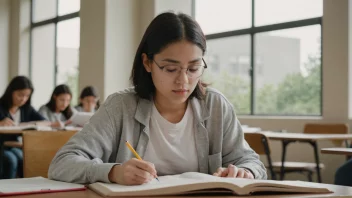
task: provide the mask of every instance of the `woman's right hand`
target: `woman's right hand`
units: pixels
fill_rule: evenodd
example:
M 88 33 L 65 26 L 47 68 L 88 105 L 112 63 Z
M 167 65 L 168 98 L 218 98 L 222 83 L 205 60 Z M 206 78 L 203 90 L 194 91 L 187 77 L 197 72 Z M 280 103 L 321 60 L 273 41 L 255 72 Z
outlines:
M 13 122 L 14 121 L 9 118 L 6 118 L 0 121 L 0 126 L 15 126 L 15 123 Z
M 133 158 L 128 161 L 120 165 L 116 165 L 110 170 L 109 175 L 109 180 L 112 182 L 117 183 L 123 185 L 140 185 L 144 183 L 146 183 L 157 177 L 157 173 L 154 164 L 151 163 L 146 161 L 135 159 L 137 158 Z

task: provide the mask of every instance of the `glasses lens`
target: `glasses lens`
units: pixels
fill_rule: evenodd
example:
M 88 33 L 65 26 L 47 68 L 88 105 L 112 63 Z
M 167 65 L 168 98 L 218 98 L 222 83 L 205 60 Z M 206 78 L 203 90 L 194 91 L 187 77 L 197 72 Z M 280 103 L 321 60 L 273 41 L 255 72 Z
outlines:
M 192 66 L 194 67 L 189 67 L 188 70 L 187 75 L 191 78 L 197 78 L 201 76 L 203 74 L 204 70 L 204 66 Z

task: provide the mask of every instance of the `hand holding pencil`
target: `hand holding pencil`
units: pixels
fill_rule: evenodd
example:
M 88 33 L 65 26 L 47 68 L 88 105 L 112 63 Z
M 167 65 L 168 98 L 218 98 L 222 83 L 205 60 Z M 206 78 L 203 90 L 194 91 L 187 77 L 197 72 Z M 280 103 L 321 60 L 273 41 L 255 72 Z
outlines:
M 143 160 L 141 158 L 138 154 L 128 142 L 126 140 L 126 145 L 131 151 L 135 156 L 137 158 L 133 158 L 124 163 L 120 165 L 116 165 L 110 170 L 109 175 L 109 181 L 124 185 L 138 185 L 149 182 L 153 179 L 157 178 L 157 173 L 155 169 L 154 164 L 151 163 Z

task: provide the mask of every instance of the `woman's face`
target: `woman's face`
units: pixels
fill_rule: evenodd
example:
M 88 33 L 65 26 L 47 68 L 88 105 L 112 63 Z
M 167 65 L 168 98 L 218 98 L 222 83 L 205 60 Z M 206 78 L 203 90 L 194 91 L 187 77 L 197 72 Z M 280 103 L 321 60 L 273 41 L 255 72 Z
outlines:
M 31 95 L 32 92 L 31 89 L 21 89 L 23 90 L 19 90 L 13 91 L 12 96 L 12 100 L 13 106 L 20 107 L 24 105 L 28 100 Z
M 94 112 L 95 109 L 97 104 L 97 98 L 94 96 L 87 96 L 82 99 L 81 100 L 82 106 L 84 111 L 87 112 Z
M 59 96 L 54 96 L 54 99 L 56 103 L 56 110 L 59 111 L 64 111 L 70 104 L 71 99 L 71 95 L 66 93 L 62 94 L 57 95 Z
M 156 99 L 161 99 L 175 105 L 185 103 L 196 87 L 199 81 L 199 71 L 204 69 L 203 54 L 202 50 L 196 45 L 190 42 L 182 40 L 183 41 L 176 42 L 169 45 L 159 53 L 154 55 L 154 60 L 149 60 L 145 54 L 142 55 L 144 67 L 151 74 L 153 82 L 156 88 Z M 186 74 L 186 69 L 188 70 Z

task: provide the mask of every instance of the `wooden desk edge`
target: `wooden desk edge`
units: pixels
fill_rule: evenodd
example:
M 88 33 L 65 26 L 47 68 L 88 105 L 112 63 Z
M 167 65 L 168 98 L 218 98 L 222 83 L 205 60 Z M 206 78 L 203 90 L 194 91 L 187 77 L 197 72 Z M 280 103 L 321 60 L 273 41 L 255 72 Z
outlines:
M 351 151 L 347 151 L 346 148 L 326 148 L 324 149 L 325 148 L 321 149 L 321 153 L 325 154 L 329 154 L 342 155 L 352 156 L 352 148 L 350 149 Z

